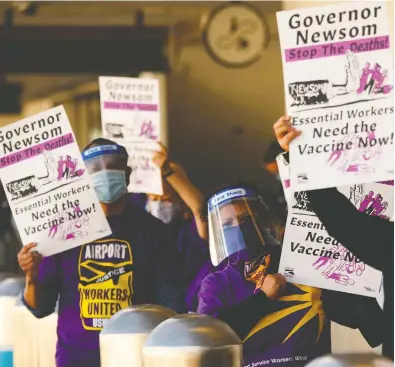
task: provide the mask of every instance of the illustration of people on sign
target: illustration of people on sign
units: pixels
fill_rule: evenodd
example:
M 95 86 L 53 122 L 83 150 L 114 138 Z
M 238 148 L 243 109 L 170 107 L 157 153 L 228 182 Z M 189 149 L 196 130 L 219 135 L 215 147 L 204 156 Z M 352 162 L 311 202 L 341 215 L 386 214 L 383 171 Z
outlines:
M 44 150 L 41 155 L 43 158 L 43 166 L 45 169 L 46 174 L 42 176 L 32 174 L 5 184 L 7 190 L 12 196 L 12 200 L 16 200 L 30 196 L 38 193 L 41 188 L 42 187 L 51 183 L 65 179 L 71 179 L 71 178 L 83 175 L 85 169 L 77 169 L 78 161 L 77 159 L 73 159 L 68 155 L 64 161 L 62 157 L 60 157 L 58 162 L 56 162 L 51 152 Z
M 61 211 L 54 219 L 59 221 L 61 217 L 64 218 L 63 223 L 54 224 L 49 230 L 48 238 L 54 239 L 58 234 L 58 240 L 62 241 L 66 241 L 72 239 L 85 237 L 87 234 L 87 232 L 82 230 L 81 227 L 89 225 L 89 217 L 85 216 L 80 217 L 76 216 L 76 219 L 70 219 L 68 215 L 67 211 Z M 81 210 L 78 206 L 73 209 L 73 213 L 77 214 L 81 212 Z
M 312 265 L 317 271 L 325 267 L 321 274 L 327 279 L 331 279 L 335 281 L 335 282 L 344 286 L 351 285 L 355 285 L 355 280 L 350 276 L 352 275 L 361 276 L 365 269 L 365 264 L 361 262 L 358 262 L 356 258 L 350 254 L 346 248 L 341 245 L 337 245 L 329 249 L 332 254 L 339 253 L 337 260 L 329 256 L 322 256 L 317 259 Z
M 381 217 L 381 218 L 389 220 L 389 216 L 384 215 L 388 208 L 388 201 L 385 201 L 383 197 L 380 193 L 375 193 L 371 189 L 368 193 L 364 193 L 362 185 L 355 185 L 350 188 L 350 195 L 349 199 L 353 204 L 359 211 L 368 215 Z
M 388 73 L 387 69 L 382 70 L 382 66 L 376 62 L 372 68 L 370 63 L 366 63 L 365 67 L 360 72 L 359 64 L 356 55 L 348 49 L 345 54 L 346 58 L 345 71 L 345 79 L 344 83 L 338 84 L 325 79 L 300 82 L 293 82 L 288 85 L 288 91 L 293 101 L 291 106 L 309 106 L 328 103 L 332 99 L 339 96 L 342 96 L 356 92 L 358 94 L 366 93 L 369 94 L 388 94 L 393 90 L 393 85 L 385 84 Z
M 140 130 L 139 137 L 144 137 L 152 140 L 156 140 L 157 138 L 157 136 L 154 131 L 154 126 L 152 122 L 153 121 L 144 121 L 141 126 Z
M 377 62 L 372 69 L 370 63 L 366 63 L 363 69 L 361 74 L 359 87 L 356 92 L 359 94 L 366 92 L 369 94 L 386 94 L 390 93 L 394 86 L 384 84 L 387 78 L 388 72 L 385 68 L 382 72 L 381 67 Z
M 372 216 L 377 216 L 381 217 L 385 219 L 388 219 L 388 217 L 384 215 L 384 214 L 388 207 L 388 202 L 384 201 L 382 195 L 378 194 L 374 195 L 374 191 L 370 191 L 369 194 L 364 197 L 364 199 L 358 209 L 359 211 Z
M 339 143 L 343 143 L 344 146 L 351 141 L 352 149 L 346 150 L 337 150 L 331 153 L 326 163 L 331 166 L 335 166 L 344 173 L 350 173 L 373 172 L 375 167 L 371 164 L 367 164 L 369 160 L 374 159 L 378 160 L 382 152 L 382 147 L 378 145 L 369 147 L 360 147 L 359 144 L 360 139 L 366 139 L 370 141 L 375 138 L 375 132 L 366 132 L 359 134 L 353 134 L 348 136 Z
M 69 179 L 82 176 L 85 170 L 83 169 L 77 169 L 78 164 L 78 160 L 76 159 L 72 159 L 71 156 L 67 155 L 66 156 L 64 160 L 63 157 L 64 156 L 60 156 L 58 161 L 57 170 L 57 180 L 60 181 L 63 179 Z

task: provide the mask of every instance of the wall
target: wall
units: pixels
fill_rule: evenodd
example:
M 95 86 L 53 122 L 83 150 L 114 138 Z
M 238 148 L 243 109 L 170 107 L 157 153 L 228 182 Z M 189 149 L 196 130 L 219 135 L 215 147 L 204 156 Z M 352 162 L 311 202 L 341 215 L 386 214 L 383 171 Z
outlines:
M 283 112 L 284 103 L 281 58 L 278 39 L 275 35 L 260 61 L 245 69 L 229 69 L 217 64 L 210 58 L 201 44 L 187 46 L 183 48 L 180 58 L 181 67 L 169 76 L 169 137 L 171 152 L 188 170 L 192 178 L 199 184 L 220 183 L 241 179 L 253 181 L 260 184 L 274 183 L 259 166 L 259 161 L 267 146 L 273 138 L 272 125 Z M 277 33 L 275 12 L 263 14 L 270 25 L 271 32 Z M 233 129 L 240 125 L 243 130 L 243 135 L 235 135 Z
M 0 127 L 1 127 L 6 125 L 17 121 L 21 118 L 20 115 L 0 115 Z

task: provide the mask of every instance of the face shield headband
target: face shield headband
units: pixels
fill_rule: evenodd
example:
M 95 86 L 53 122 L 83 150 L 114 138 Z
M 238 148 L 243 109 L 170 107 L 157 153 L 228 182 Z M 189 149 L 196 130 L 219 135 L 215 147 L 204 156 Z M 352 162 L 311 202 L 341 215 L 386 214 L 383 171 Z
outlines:
M 92 174 L 101 170 L 120 170 L 125 171 L 126 164 L 128 157 L 125 148 L 115 144 L 107 144 L 109 145 L 94 146 L 96 147 L 89 148 L 82 153 L 83 159 L 89 173 Z

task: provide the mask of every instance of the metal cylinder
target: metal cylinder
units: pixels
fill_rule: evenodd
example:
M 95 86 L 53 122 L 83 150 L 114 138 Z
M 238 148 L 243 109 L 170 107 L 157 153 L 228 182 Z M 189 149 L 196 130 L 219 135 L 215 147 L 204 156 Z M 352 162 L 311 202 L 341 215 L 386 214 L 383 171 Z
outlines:
M 38 329 L 38 349 L 39 367 L 54 367 L 56 364 L 55 354 L 56 356 L 57 333 L 58 311 L 58 305 L 57 305 L 54 313 L 42 319 L 37 321 Z
M 144 367 L 239 367 L 243 366 L 242 348 L 242 342 L 233 330 L 225 323 L 209 316 L 194 314 L 187 314 L 174 317 L 164 322 L 154 329 L 144 345 L 143 352 Z
M 13 310 L 13 328 L 14 332 L 13 341 L 13 367 L 39 367 L 38 352 L 38 339 L 39 335 L 38 330 L 38 324 L 39 320 L 34 317 L 22 302 L 21 298 L 22 294 L 20 294 L 15 303 Z
M 393 362 L 379 355 L 372 353 L 366 354 L 337 354 L 320 357 L 310 362 L 306 367 L 362 367 L 390 367 L 394 366 Z
M 160 306 L 152 305 L 140 305 L 126 308 L 116 313 L 111 319 L 107 321 L 103 329 L 100 334 L 100 351 L 101 367 L 143 367 L 142 356 L 142 348 L 144 343 L 152 330 L 164 321 L 177 314 L 171 310 Z
M 0 282 L 0 367 L 13 367 L 13 319 L 12 315 L 14 306 L 17 298 L 25 287 L 25 279 L 21 277 L 11 277 L 5 279 Z

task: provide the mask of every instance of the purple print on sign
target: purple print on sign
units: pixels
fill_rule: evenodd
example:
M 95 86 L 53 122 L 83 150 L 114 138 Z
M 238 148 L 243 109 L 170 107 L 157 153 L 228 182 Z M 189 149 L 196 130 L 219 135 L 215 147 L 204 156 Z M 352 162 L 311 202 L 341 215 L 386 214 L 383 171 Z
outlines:
M 144 121 L 141 126 L 139 137 L 143 137 L 154 140 L 158 140 L 156 139 L 158 138 L 154 131 L 154 126 L 152 122 L 153 121 Z
M 354 285 L 356 281 L 350 275 L 361 276 L 365 269 L 365 264 L 361 262 L 346 249 L 346 248 L 339 244 L 321 253 L 322 255 L 311 265 L 317 270 L 322 271 L 321 274 L 327 279 L 331 279 L 335 282 L 343 286 Z
M 78 164 L 78 160 L 74 158 L 73 160 L 70 155 L 66 155 L 65 159 L 61 156 L 60 155 L 57 167 L 57 180 L 60 181 L 64 179 L 69 179 L 82 176 L 85 171 L 85 169 L 77 169 Z
M 344 147 L 351 142 L 351 149 L 339 149 L 331 153 L 327 161 L 328 165 L 336 168 L 344 173 L 353 173 L 374 172 L 374 166 L 366 164 L 373 159 L 378 160 L 382 152 L 382 148 L 380 145 L 372 144 L 374 146 L 369 146 L 370 142 L 374 141 L 376 138 L 374 130 L 360 134 L 351 134 L 346 138 L 338 143 L 337 144 L 338 147 Z
M 71 211 L 61 211 L 53 220 L 53 224 L 49 230 L 48 238 L 55 239 L 55 237 L 60 241 L 66 241 L 72 239 L 80 238 L 84 238 L 88 233 L 81 228 L 89 226 L 89 216 L 85 215 L 77 204 Z
M 384 200 L 382 194 L 375 192 L 371 190 L 365 194 L 362 185 L 355 185 L 350 188 L 350 195 L 349 199 L 355 206 L 359 211 L 372 216 L 377 216 L 389 220 L 389 216 L 385 214 L 387 214 L 388 206 L 388 201 Z

